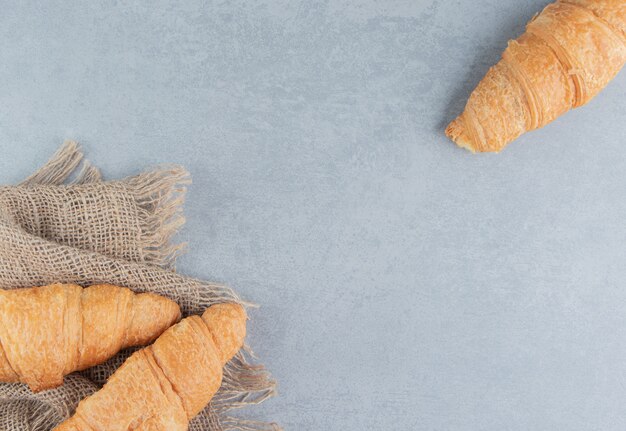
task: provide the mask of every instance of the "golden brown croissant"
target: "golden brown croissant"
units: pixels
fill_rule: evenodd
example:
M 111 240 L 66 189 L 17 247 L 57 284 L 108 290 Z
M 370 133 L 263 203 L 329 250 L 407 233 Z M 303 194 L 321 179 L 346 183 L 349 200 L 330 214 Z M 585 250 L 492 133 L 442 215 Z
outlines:
M 626 0 L 559 0 L 548 6 L 527 24 L 526 32 L 516 40 L 510 41 L 499 63 L 492 67 L 470 96 L 463 113 L 448 125 L 445 133 L 460 146 L 478 152 L 500 151 L 503 147 L 523 133 L 543 126 L 569 110 L 587 103 L 615 77 L 626 61 Z
M 0 290 L 0 382 L 25 382 L 34 392 L 62 385 L 64 375 L 104 362 L 125 347 L 148 344 L 180 318 L 180 309 L 176 303 L 166 298 L 149 293 L 137 294 L 126 288 L 109 285 L 95 285 L 84 289 L 77 285 L 65 284 L 55 284 L 42 287 L 8 290 Z
M 101 390 L 80 402 L 74 416 L 59 425 L 54 431 L 89 431 L 96 430 L 119 431 L 187 431 L 189 421 L 206 406 L 220 386 L 223 366 L 242 346 L 246 330 L 246 314 L 241 306 L 234 304 L 217 304 L 208 308 L 202 316 L 192 316 L 184 319 L 164 332 L 153 345 L 134 353 L 110 378 Z

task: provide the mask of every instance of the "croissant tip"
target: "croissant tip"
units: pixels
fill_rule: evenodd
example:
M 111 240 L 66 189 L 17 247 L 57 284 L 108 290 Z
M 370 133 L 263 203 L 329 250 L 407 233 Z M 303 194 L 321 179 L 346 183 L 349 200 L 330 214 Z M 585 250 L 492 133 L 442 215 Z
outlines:
M 27 384 L 32 393 L 36 394 L 50 389 L 53 389 L 63 384 L 63 383 L 62 379 L 61 382 L 48 383 L 42 382 L 33 383 L 35 382 L 28 382 Z
M 465 132 L 465 127 L 462 120 L 461 115 L 454 120 L 446 127 L 445 132 L 446 136 L 456 143 L 458 147 L 464 148 L 468 150 L 473 153 L 476 153 L 476 149 L 472 145 L 471 141 Z

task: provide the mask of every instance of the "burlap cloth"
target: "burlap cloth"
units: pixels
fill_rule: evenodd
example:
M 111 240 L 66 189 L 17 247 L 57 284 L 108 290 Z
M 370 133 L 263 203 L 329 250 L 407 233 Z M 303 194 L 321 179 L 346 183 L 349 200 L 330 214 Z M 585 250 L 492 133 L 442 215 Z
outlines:
M 182 208 L 186 184 L 191 183 L 188 173 L 180 166 L 159 167 L 139 175 L 116 181 L 102 181 L 98 168 L 86 161 L 75 142 L 66 142 L 47 164 L 17 186 L 0 187 L 0 288 L 9 289 L 63 282 L 84 285 L 109 283 L 128 287 L 139 292 L 150 291 L 169 297 L 180 304 L 184 315 L 200 313 L 213 303 L 228 301 L 242 302 L 230 288 L 177 274 L 172 267 L 183 246 L 171 242 L 172 236 L 183 223 Z M 132 351 L 123 351 L 104 364 L 85 371 L 66 376 L 63 387 L 34 394 L 23 384 L 0 384 L 0 430 L 15 431 L 47 431 L 72 414 L 81 399 L 97 390 Z M 194 431 L 255 430 L 279 429 L 276 425 L 242 419 L 228 414 L 230 410 L 263 401 L 274 394 L 274 383 L 263 367 L 250 364 L 243 350 L 225 366 L 223 384 L 209 406 L 191 422 L 189 429 Z

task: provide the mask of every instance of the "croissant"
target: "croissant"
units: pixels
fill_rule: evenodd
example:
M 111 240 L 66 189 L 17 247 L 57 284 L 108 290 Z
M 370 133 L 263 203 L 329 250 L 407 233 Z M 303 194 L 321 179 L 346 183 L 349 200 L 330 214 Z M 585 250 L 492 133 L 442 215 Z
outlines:
M 221 385 L 223 366 L 242 346 L 246 330 L 246 314 L 241 306 L 234 304 L 217 304 L 208 308 L 202 316 L 192 316 L 184 319 L 164 332 L 152 345 L 132 354 L 98 392 L 80 402 L 74 415 L 54 429 L 57 431 L 79 431 L 96 430 L 119 431 L 183 431 L 188 429 L 189 420 L 199 413 L 208 403 Z
M 475 152 L 497 152 L 524 132 L 544 126 L 569 110 L 585 104 L 601 91 L 618 73 L 626 61 L 626 0 L 559 0 L 548 6 L 527 24 L 526 32 L 516 40 L 510 41 L 499 63 L 491 68 L 470 96 L 463 113 L 448 125 L 445 134 L 460 146 Z
M 136 294 L 129 289 L 105 284 L 92 286 L 84 289 L 77 285 L 67 284 L 54 284 L 49 286 L 22 289 L 0 290 L 0 382 L 25 382 L 34 392 L 59 386 L 63 383 L 63 376 L 77 370 L 82 370 L 105 361 L 124 347 L 148 344 L 180 318 L 180 310 L 176 302 L 150 293 Z

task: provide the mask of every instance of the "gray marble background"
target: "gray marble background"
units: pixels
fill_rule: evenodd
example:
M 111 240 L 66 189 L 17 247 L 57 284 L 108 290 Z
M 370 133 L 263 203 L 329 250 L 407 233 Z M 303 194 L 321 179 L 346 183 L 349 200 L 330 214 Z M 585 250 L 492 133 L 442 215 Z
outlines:
M 84 2 L 61 0 L 46 2 L 0 2 L 0 181 L 15 183 L 48 157 L 65 137 L 77 139 L 109 179 L 127 175 L 159 162 L 183 163 L 193 174 L 186 211 L 189 221 L 179 237 L 191 244 L 178 269 L 186 273 L 231 284 L 246 298 L 262 306 L 252 313 L 249 342 L 279 381 L 280 396 L 245 413 L 252 418 L 273 419 L 292 430 L 622 430 L 626 428 L 626 118 L 626 77 L 623 73 L 590 104 L 517 141 L 499 155 L 473 155 L 457 148 L 442 135 L 445 124 L 460 112 L 470 91 L 528 19 L 548 2 L 544 0 L 400 0 L 288 1 Z

